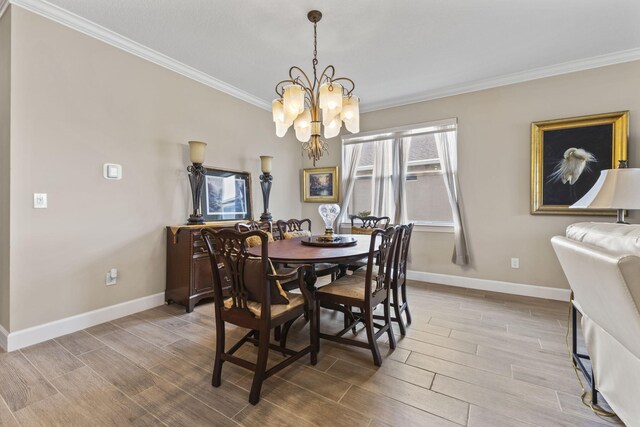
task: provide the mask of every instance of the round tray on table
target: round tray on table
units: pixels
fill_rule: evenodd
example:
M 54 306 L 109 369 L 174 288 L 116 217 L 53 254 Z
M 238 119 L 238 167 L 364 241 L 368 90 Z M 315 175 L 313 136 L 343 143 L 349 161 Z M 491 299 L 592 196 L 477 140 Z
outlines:
M 334 240 L 330 241 L 318 240 L 324 236 L 320 235 L 317 235 L 315 236 L 306 237 L 301 240 L 302 245 L 312 246 L 325 247 L 340 247 L 353 246 L 357 244 L 357 239 L 351 236 L 334 235 Z

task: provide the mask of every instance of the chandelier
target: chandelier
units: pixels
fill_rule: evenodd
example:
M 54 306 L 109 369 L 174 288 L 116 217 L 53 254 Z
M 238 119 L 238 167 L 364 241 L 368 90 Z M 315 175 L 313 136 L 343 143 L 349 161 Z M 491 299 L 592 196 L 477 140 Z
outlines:
M 318 78 L 317 71 L 317 24 L 322 18 L 321 11 L 311 10 L 307 16 L 314 26 L 313 79 L 311 80 L 303 70 L 295 65 L 289 69 L 289 78 L 278 83 L 275 88 L 278 98 L 272 102 L 273 121 L 275 122 L 277 137 L 283 137 L 291 126 L 294 126 L 296 137 L 303 145 L 314 165 L 328 149 L 328 145 L 320 136 L 322 127 L 325 140 L 339 135 L 343 121 L 347 130 L 352 133 L 359 133 L 359 99 L 352 94 L 356 84 L 350 79 L 343 77 L 335 77 L 335 69 L 333 65 L 327 65 Z M 320 109 L 322 113 L 322 121 L 320 121 Z

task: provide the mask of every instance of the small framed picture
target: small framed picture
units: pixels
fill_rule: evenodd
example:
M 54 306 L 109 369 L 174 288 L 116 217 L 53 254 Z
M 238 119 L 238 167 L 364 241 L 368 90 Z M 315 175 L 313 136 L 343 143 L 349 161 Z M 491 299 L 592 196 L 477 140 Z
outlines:
M 569 207 L 585 195 L 593 186 L 599 177 L 602 170 L 617 168 L 619 160 L 627 160 L 628 111 L 610 113 L 536 122 L 531 124 L 531 214 L 583 215 L 615 215 L 615 211 L 597 211 L 585 209 L 569 209 Z
M 251 178 L 249 172 L 245 172 L 217 169 L 205 167 L 206 171 L 203 193 L 201 199 L 201 209 L 205 221 L 246 220 L 252 220 Z
M 303 174 L 303 202 L 337 203 L 339 199 L 338 189 L 339 183 L 338 166 L 326 168 L 312 168 L 304 169 Z

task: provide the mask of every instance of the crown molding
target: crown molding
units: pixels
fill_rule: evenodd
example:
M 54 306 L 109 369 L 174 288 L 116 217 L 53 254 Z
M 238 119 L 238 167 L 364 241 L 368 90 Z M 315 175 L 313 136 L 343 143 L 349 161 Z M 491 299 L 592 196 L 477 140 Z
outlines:
M 2 17 L 8 8 L 10 1 L 8 0 L 0 0 L 0 18 Z
M 272 110 L 270 102 L 260 98 L 138 43 L 79 16 L 43 0 L 0 0 L 0 17 L 6 11 L 9 4 L 18 6 L 132 54 L 253 105 L 268 111 Z M 640 48 L 637 48 L 563 63 L 461 84 L 373 103 L 361 103 L 361 111 L 364 113 L 412 104 L 534 80 L 559 75 L 627 62 L 640 60 Z
M 452 86 L 405 97 L 401 97 L 389 100 L 366 104 L 361 108 L 361 112 L 369 112 L 407 105 L 432 100 L 473 92 L 544 78 L 622 63 L 640 60 L 640 48 L 637 48 L 563 63 L 500 76 Z
M 43 0 L 0 0 L 0 5 L 4 2 L 13 4 L 94 38 L 189 78 L 253 105 L 266 110 L 271 110 L 270 103 L 187 65 L 116 33 L 95 23 Z

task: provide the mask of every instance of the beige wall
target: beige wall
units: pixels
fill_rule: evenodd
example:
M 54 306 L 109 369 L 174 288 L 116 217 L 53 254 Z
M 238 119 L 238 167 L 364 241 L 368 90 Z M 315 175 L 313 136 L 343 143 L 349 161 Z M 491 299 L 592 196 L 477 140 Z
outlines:
M 184 222 L 188 215 L 190 196 L 185 168 L 188 164 L 187 140 L 195 139 L 208 142 L 206 165 L 252 171 L 254 214 L 260 215 L 262 204 L 258 179 L 260 154 L 273 154 L 278 183 L 272 188 L 271 205 L 274 216 L 298 216 L 300 212 L 298 174 L 293 165 L 299 165 L 299 153 L 290 137 L 282 140 L 275 136 L 270 114 L 260 109 L 36 15 L 15 7 L 13 11 L 13 100 L 11 212 L 12 271 L 11 292 L 11 331 L 16 330 L 165 291 L 165 226 Z M 102 179 L 102 165 L 107 162 L 123 164 L 123 178 L 120 182 Z M 48 192 L 49 209 L 32 209 L 33 192 Z M 119 269 L 118 285 L 106 288 L 104 275 L 112 266 Z
M 9 266 L 9 203 L 10 140 L 10 83 L 11 71 L 10 67 L 11 41 L 11 12 L 9 8 L 0 19 L 0 325 L 8 331 L 10 324 L 9 307 L 10 303 Z
M 586 220 L 611 221 L 596 217 L 562 216 L 534 216 L 529 214 L 530 174 L 530 123 L 534 121 L 624 110 L 630 110 L 630 165 L 640 167 L 640 150 L 637 145 L 640 134 L 640 61 L 580 72 L 363 114 L 361 118 L 361 131 L 368 131 L 454 117 L 458 118 L 458 150 L 461 194 L 464 206 L 465 222 L 473 263 L 465 269 L 450 263 L 453 240 L 451 233 L 416 232 L 413 238 L 411 270 L 554 287 L 568 286 L 549 242 L 552 235 L 563 234 L 567 224 Z M 331 141 L 330 156 L 322 161 L 319 166 L 340 164 L 340 148 L 339 137 Z M 317 216 L 317 205 L 303 204 L 303 215 Z M 520 269 L 510 269 L 510 257 L 520 257 Z M 639 222 L 637 211 L 630 216 L 632 222 Z

